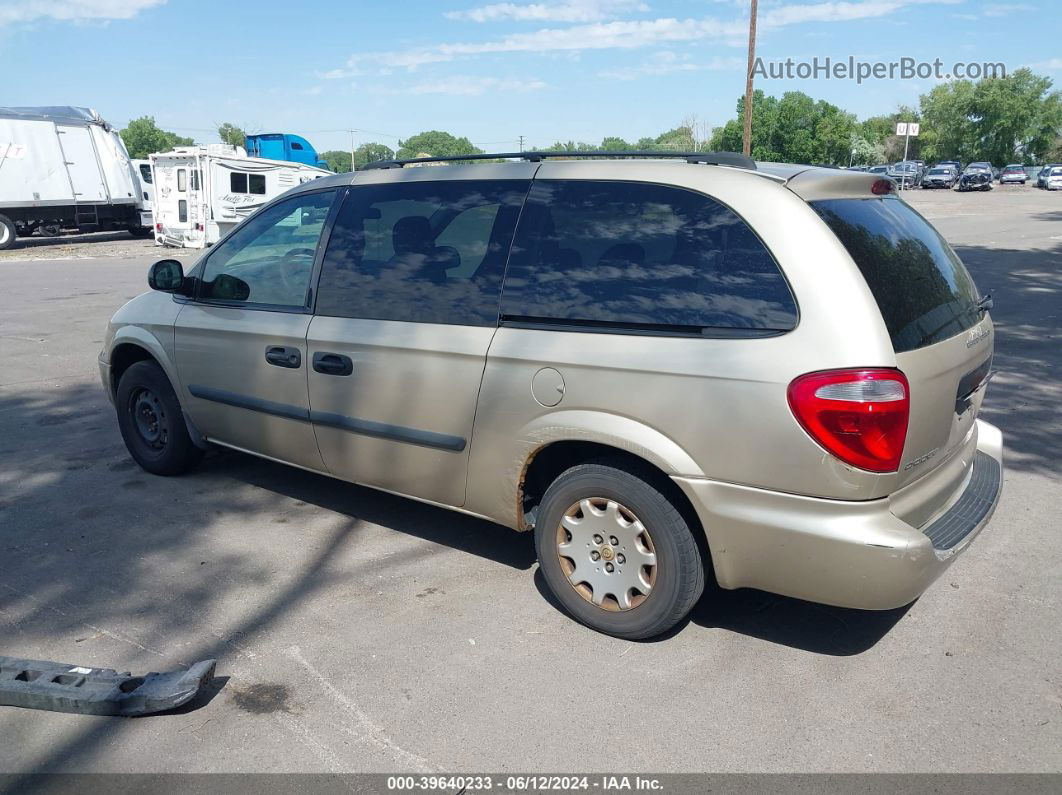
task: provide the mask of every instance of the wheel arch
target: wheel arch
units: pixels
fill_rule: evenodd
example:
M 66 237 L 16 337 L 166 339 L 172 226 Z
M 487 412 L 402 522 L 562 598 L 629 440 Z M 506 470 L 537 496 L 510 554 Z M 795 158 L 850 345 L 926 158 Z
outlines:
M 661 466 L 637 452 L 610 444 L 582 439 L 563 439 L 544 444 L 535 449 L 526 460 L 518 485 L 517 528 L 526 531 L 534 526 L 539 506 L 547 488 L 558 476 L 571 467 L 592 462 L 602 463 L 621 469 L 645 480 L 655 487 L 674 505 L 690 528 L 697 542 L 706 571 L 714 571 L 714 565 L 708 545 L 706 531 L 695 508 L 686 493 L 670 476 Z
M 155 337 L 134 326 L 128 326 L 120 329 L 111 345 L 109 360 L 109 387 L 112 400 L 116 398 L 118 386 L 122 376 L 133 364 L 143 361 L 149 361 L 159 366 L 169 381 L 180 402 L 181 394 L 180 385 L 165 353 Z M 182 404 L 182 415 L 189 435 L 193 443 L 202 449 L 208 449 L 208 444 Z

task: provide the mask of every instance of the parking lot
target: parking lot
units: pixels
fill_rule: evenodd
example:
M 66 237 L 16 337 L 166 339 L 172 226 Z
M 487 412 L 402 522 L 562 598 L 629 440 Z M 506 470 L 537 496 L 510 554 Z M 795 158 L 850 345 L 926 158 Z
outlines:
M 985 194 L 914 190 L 904 194 L 954 245 L 983 291 L 995 296 L 996 376 L 982 416 L 1004 429 L 1007 463 L 1003 498 L 992 524 L 933 588 L 910 607 L 878 614 L 835 609 L 753 591 L 708 590 L 688 623 L 654 643 L 630 643 L 590 632 L 563 615 L 547 596 L 535 564 L 532 539 L 489 523 L 232 452 L 214 453 L 190 476 L 165 479 L 145 474 L 128 458 L 100 383 L 96 361 L 107 319 L 121 303 L 146 288 L 146 265 L 164 255 L 148 242 L 117 233 L 91 240 L 53 238 L 1 253 L 0 339 L 0 654 L 145 672 L 167 670 L 217 656 L 219 678 L 196 702 L 176 713 L 137 719 L 97 718 L 0 707 L 0 771 L 130 772 L 475 771 L 864 771 L 1013 772 L 1062 770 L 1062 543 L 1062 463 L 1062 195 L 1019 186 Z

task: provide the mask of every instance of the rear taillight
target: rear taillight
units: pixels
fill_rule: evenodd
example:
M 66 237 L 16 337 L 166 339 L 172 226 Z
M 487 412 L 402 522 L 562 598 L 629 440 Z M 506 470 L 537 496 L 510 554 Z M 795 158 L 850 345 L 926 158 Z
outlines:
M 788 401 L 794 416 L 813 439 L 830 453 L 850 465 L 873 472 L 892 472 L 898 469 L 904 447 L 909 417 L 909 385 L 903 373 L 894 369 L 873 368 L 837 370 L 812 373 L 798 377 L 788 387 Z

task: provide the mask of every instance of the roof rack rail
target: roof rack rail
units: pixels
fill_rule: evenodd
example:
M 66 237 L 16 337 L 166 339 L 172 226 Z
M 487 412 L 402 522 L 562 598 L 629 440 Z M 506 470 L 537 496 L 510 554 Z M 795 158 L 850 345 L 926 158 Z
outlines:
M 595 151 L 530 151 L 511 153 L 487 153 L 463 155 L 384 160 L 367 163 L 360 170 L 403 168 L 404 166 L 431 163 L 455 163 L 486 160 L 515 159 L 538 163 L 549 158 L 627 158 L 684 159 L 689 163 L 727 166 L 753 170 L 757 168 L 755 161 L 743 154 L 728 152 L 680 152 L 658 151 Z

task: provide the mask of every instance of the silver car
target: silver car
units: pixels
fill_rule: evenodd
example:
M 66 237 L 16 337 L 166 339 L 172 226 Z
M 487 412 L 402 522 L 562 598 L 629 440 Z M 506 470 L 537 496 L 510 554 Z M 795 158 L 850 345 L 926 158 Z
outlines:
M 738 155 L 703 153 L 667 159 L 556 159 L 554 154 L 521 153 L 502 163 L 413 168 L 401 160 L 296 186 L 243 222 L 185 272 L 174 259 L 152 265 L 148 292 L 127 303 L 112 318 L 98 364 L 131 456 L 148 472 L 171 476 L 191 469 L 214 444 L 486 518 L 517 531 L 533 531 L 543 579 L 569 614 L 596 630 L 631 639 L 660 635 L 684 618 L 701 596 L 709 573 L 723 589 L 748 587 L 851 608 L 890 609 L 912 602 L 967 548 L 995 510 L 1002 482 L 1001 432 L 977 418 L 991 370 L 994 335 L 989 306 L 946 241 L 878 175 L 754 162 Z

